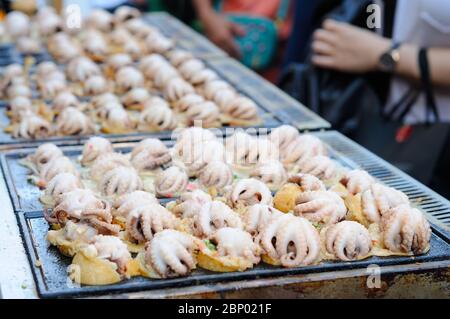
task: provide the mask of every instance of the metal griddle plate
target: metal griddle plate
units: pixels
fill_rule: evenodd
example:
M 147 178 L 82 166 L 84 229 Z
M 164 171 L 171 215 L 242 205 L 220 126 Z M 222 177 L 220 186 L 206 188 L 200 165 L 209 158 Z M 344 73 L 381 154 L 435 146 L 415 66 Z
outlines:
M 67 268 L 70 263 L 70 258 L 62 256 L 56 248 L 50 246 L 46 239 L 46 234 L 49 226 L 42 216 L 42 211 L 30 212 L 23 212 L 19 211 L 17 215 L 36 282 L 39 294 L 43 297 L 76 297 L 123 292 L 150 290 L 164 288 L 197 285 L 208 283 L 244 280 L 253 280 L 258 278 L 355 269 L 361 269 L 373 264 L 381 266 L 410 264 L 444 260 L 450 259 L 450 241 L 448 223 L 450 215 L 450 203 L 435 193 L 337 132 L 319 132 L 313 133 L 329 145 L 331 156 L 346 166 L 353 168 L 360 167 L 367 170 L 382 181 L 388 184 L 406 192 L 410 197 L 425 213 L 432 225 L 433 231 L 430 252 L 426 255 L 414 257 L 388 257 L 382 258 L 374 257 L 363 261 L 351 262 L 324 262 L 319 265 L 290 269 L 259 265 L 254 269 L 241 273 L 214 273 L 199 269 L 187 278 L 181 278 L 162 280 L 151 280 L 143 278 L 134 278 L 115 285 L 74 287 L 67 282 Z M 10 167 L 16 167 L 19 153 L 13 153 L 3 158 L 2 164 L 8 163 Z M 64 147 L 65 154 L 76 154 L 76 147 Z M 14 172 L 14 183 L 24 176 Z M 131 147 L 129 143 L 117 147 L 123 149 Z M 11 193 L 11 180 L 8 180 L 8 188 Z M 441 208 L 440 213 L 436 216 L 437 207 Z
M 366 268 L 370 265 L 386 266 L 446 260 L 450 259 L 450 245 L 433 232 L 431 243 L 431 249 L 427 255 L 412 257 L 387 257 L 383 258 L 373 257 L 366 260 L 354 262 L 324 262 L 318 265 L 289 269 L 260 264 L 255 268 L 241 273 L 237 272 L 229 273 L 216 273 L 200 269 L 195 270 L 189 277 L 181 278 L 158 280 L 136 277 L 117 284 L 106 286 L 87 286 L 75 287 L 68 278 L 67 268 L 71 263 L 71 259 L 62 255 L 56 247 L 51 246 L 45 238 L 49 227 L 45 219 L 31 213 L 19 214 L 20 224 L 39 295 L 45 298 L 72 297 L 83 297 L 94 295 L 119 293 L 199 285 L 207 283 L 226 282 L 244 280 L 254 280 L 259 278 L 294 275 Z
M 259 105 L 281 118 L 283 122 L 292 124 L 301 130 L 313 130 L 331 128 L 331 124 L 297 101 L 274 85 L 263 78 L 239 62 L 231 58 L 224 58 L 222 59 L 208 59 L 209 67 L 219 73 L 231 84 L 239 87 L 242 92 L 251 97 Z
M 170 14 L 163 12 L 159 12 L 155 13 L 150 13 L 143 16 L 144 20 L 151 25 L 159 29 L 161 33 L 175 40 L 178 48 L 189 51 L 199 58 L 219 58 L 229 56 L 224 51 L 215 45 L 206 38 Z

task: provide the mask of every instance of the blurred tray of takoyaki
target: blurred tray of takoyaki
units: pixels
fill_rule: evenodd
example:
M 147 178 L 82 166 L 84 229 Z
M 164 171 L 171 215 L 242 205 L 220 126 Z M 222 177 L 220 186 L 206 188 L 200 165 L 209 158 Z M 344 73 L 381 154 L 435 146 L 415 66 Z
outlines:
M 266 109 L 282 119 L 285 123 L 289 123 L 302 130 L 309 130 L 328 129 L 332 126 L 328 122 L 263 78 L 234 59 L 228 58 L 222 59 L 212 59 L 208 60 L 209 67 L 222 75 L 224 79 L 228 81 L 233 85 L 238 85 L 239 89 L 251 98 L 257 103 Z
M 225 283 L 236 281 L 261 279 L 267 277 L 273 278 L 313 273 L 321 273 L 362 269 L 375 265 L 379 267 L 397 265 L 405 265 L 419 263 L 423 264 L 434 261 L 444 261 L 450 259 L 450 245 L 440 237 L 438 232 L 433 231 L 430 242 L 431 250 L 425 255 L 414 257 L 373 257 L 361 261 L 351 262 L 325 262 L 317 265 L 293 268 L 283 268 L 262 264 L 252 269 L 242 272 L 216 273 L 201 269 L 195 270 L 189 277 L 150 280 L 143 277 L 134 277 L 116 284 L 104 286 L 91 286 L 77 285 L 70 280 L 69 276 L 72 271 L 71 264 L 71 258 L 62 255 L 58 249 L 50 244 L 47 239 L 47 233 L 49 229 L 48 223 L 40 212 L 36 213 L 22 213 L 18 216 L 23 238 L 39 295 L 44 298 L 54 298 L 83 297 L 95 295 L 107 295 L 137 291 L 147 291 L 168 288 L 174 288 L 206 284 Z

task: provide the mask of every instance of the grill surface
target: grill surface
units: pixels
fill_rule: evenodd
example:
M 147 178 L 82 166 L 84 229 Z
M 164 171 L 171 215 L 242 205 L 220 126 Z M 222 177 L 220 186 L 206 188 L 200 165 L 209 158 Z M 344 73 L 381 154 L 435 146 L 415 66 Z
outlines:
M 218 72 L 233 85 L 239 87 L 242 92 L 251 97 L 259 105 L 275 114 L 286 123 L 291 123 L 298 128 L 302 130 L 313 130 L 329 128 L 332 126 L 329 123 L 303 105 L 269 82 L 264 79 L 254 72 L 235 60 L 230 58 L 212 59 L 208 60 L 209 66 Z
M 8 188 L 12 197 L 39 293 L 43 297 L 84 296 L 98 294 L 140 291 L 172 287 L 190 286 L 216 282 L 227 282 L 241 280 L 250 280 L 267 277 L 365 268 L 373 263 L 380 266 L 399 265 L 445 260 L 450 258 L 450 242 L 447 219 L 437 219 L 443 216 L 449 211 L 450 203 L 424 186 L 416 182 L 398 170 L 340 134 L 336 132 L 318 132 L 313 133 L 329 145 L 331 156 L 347 167 L 352 168 L 360 167 L 367 170 L 382 181 L 407 192 L 418 205 L 424 211 L 431 222 L 433 230 L 430 252 L 426 255 L 414 257 L 391 257 L 379 258 L 373 257 L 363 261 L 353 262 L 325 262 L 318 265 L 292 269 L 275 268 L 265 265 L 260 265 L 254 269 L 241 273 L 231 273 L 219 274 L 197 269 L 190 277 L 164 280 L 150 280 L 142 278 L 134 278 L 115 285 L 100 287 L 73 287 L 67 279 L 67 268 L 70 263 L 70 259 L 62 256 L 56 248 L 50 246 L 45 237 L 48 229 L 48 225 L 43 216 L 37 197 L 40 192 L 26 181 L 26 170 L 19 170 L 18 160 L 34 150 L 11 151 L 3 155 L 2 164 L 7 181 Z M 74 157 L 80 154 L 81 146 L 63 147 L 65 154 Z M 115 146 L 120 150 L 125 151 L 130 149 L 134 143 L 123 143 Z M 30 211 L 24 211 L 20 208 L 28 208 Z M 165 140 L 168 145 L 174 142 Z
M 366 268 L 370 265 L 386 266 L 393 265 L 402 265 L 435 261 L 446 260 L 450 259 L 450 245 L 433 232 L 431 243 L 431 249 L 427 255 L 414 257 L 389 257 L 383 258 L 373 257 L 366 260 L 354 262 L 325 262 L 318 265 L 289 269 L 260 265 L 253 269 L 240 273 L 215 273 L 200 269 L 193 272 L 189 277 L 159 280 L 153 280 L 137 277 L 118 284 L 106 286 L 86 286 L 78 287 L 73 285 L 67 277 L 67 268 L 70 264 L 70 258 L 64 257 L 55 247 L 51 247 L 46 239 L 48 224 L 39 214 L 27 213 L 20 213 L 19 217 L 20 225 L 39 294 L 45 298 L 70 297 L 78 297 L 102 294 L 123 293 L 127 292 L 200 285 L 206 283 L 210 284 L 216 282 L 229 282 L 243 280 L 253 280 L 266 277 L 283 276 L 313 273 L 320 273 L 343 270 L 360 269 Z

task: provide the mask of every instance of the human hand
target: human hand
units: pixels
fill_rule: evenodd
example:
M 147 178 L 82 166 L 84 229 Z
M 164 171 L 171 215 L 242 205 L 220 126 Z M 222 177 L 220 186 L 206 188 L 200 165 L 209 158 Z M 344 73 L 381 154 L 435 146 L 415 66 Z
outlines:
M 391 41 L 367 30 L 353 26 L 347 23 L 338 22 L 333 20 L 326 20 L 323 24 L 322 29 L 317 30 L 314 34 L 312 47 L 314 52 L 312 60 L 315 65 L 324 68 L 332 69 L 346 72 L 361 73 L 377 70 L 379 66 L 379 59 L 384 52 L 388 51 L 391 45 Z
M 233 36 L 242 36 L 245 34 L 245 30 L 240 26 L 229 21 L 223 16 L 211 10 L 208 14 L 202 16 L 201 20 L 204 26 L 206 35 L 210 40 L 232 56 L 238 59 L 241 55 L 240 49 Z

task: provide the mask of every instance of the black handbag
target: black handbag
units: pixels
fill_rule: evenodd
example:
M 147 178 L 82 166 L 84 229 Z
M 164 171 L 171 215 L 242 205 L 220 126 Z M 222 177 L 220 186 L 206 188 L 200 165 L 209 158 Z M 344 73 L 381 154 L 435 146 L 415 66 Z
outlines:
M 419 84 L 411 86 L 404 96 L 391 107 L 387 107 L 388 111 L 379 112 L 375 110 L 365 109 L 364 114 L 360 123 L 361 129 L 355 134 L 354 139 L 358 142 L 425 184 L 429 184 L 432 179 L 441 158 L 449 142 L 450 125 L 441 121 L 433 90 L 429 69 L 427 50 L 421 49 L 418 58 L 418 64 L 420 68 L 421 80 Z M 404 124 L 406 117 L 414 104 L 422 93 L 425 95 L 426 111 L 425 123 L 410 125 Z
M 279 83 L 279 86 L 285 91 L 331 123 L 333 127 L 348 135 L 355 131 L 359 126 L 361 106 L 369 104 L 371 108 L 380 108 L 381 104 L 379 99 L 369 84 L 365 76 L 346 73 L 318 68 L 313 65 L 309 56 L 304 64 L 292 64 L 282 72 Z M 373 2 L 372 0 L 344 0 L 342 4 L 327 14 L 321 20 L 329 18 L 340 21 L 349 23 L 366 29 L 367 14 L 366 11 L 367 6 Z

